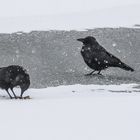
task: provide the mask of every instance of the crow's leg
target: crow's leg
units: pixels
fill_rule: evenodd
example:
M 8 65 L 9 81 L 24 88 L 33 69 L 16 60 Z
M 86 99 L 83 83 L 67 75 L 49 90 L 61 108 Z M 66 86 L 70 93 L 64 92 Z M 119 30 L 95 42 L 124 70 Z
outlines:
M 23 99 L 23 95 L 24 91 L 23 92 L 21 88 L 21 92 L 20 99 Z
M 88 74 L 85 75 L 88 76 L 92 75 L 95 71 L 96 70 L 93 71 Z
M 10 88 L 13 94 L 15 99 L 17 99 L 17 97 L 14 92 L 13 89 L 14 88 Z
M 103 75 L 100 73 L 101 71 L 102 70 L 98 71 L 97 75 L 98 74 L 99 75 Z
M 6 91 L 8 94 L 11 100 L 13 98 L 10 94 L 7 88 Z

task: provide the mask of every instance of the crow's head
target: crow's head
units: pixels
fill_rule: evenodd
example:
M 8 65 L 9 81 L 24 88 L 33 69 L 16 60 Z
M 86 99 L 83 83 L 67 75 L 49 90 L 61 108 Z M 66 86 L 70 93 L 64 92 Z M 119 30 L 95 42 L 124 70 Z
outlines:
M 87 36 L 86 38 L 82 38 L 76 39 L 81 42 L 85 45 L 94 45 L 96 42 L 97 44 L 97 42 L 95 38 L 91 36 Z

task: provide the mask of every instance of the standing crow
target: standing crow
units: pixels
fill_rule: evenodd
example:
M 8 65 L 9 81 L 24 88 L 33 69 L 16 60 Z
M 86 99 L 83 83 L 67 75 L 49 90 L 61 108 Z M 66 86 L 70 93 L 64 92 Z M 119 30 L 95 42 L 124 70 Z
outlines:
M 93 72 L 98 71 L 98 74 L 100 74 L 101 70 L 103 70 L 109 67 L 118 67 L 128 71 L 134 71 L 134 69 L 125 64 L 126 63 L 121 62 L 121 60 L 116 57 L 108 52 L 107 51 L 107 50 L 102 47 L 96 40 L 94 37 L 90 36 L 89 36 L 85 38 L 80 38 L 76 40 L 83 42 L 83 46 L 81 50 L 81 53 L 85 62 L 90 68 L 94 70 L 90 73 L 87 75 L 91 75 Z
M 11 99 L 13 98 L 10 94 L 8 90 L 9 89 L 11 90 L 14 96 L 14 98 L 21 98 L 22 100 L 24 91 L 28 89 L 30 85 L 30 78 L 26 71 L 23 67 L 16 65 L 10 65 L 12 66 L 4 67 L 0 68 L 0 88 L 4 89 L 6 90 L 8 94 Z M 13 89 L 14 87 L 18 86 L 21 88 L 21 93 L 20 97 L 17 97 L 14 92 Z

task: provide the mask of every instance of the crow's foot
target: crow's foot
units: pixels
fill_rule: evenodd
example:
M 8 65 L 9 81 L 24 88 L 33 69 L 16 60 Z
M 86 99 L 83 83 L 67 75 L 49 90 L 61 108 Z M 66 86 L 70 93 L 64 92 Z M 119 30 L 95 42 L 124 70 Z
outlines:
M 96 71 L 95 70 L 87 74 L 85 74 L 85 76 L 89 76 L 94 75 L 92 74 Z
M 31 99 L 30 96 L 26 96 L 24 97 L 18 96 L 17 99 Z

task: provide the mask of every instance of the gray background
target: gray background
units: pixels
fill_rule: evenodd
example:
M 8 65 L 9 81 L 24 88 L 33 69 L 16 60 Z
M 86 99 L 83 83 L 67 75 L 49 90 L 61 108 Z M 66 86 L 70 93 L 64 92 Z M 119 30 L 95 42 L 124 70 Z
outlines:
M 30 75 L 31 79 L 31 87 L 40 88 L 44 87 L 61 85 L 74 84 L 109 84 L 132 83 L 139 83 L 140 79 L 140 29 L 124 28 L 99 28 L 83 31 L 73 31 L 75 30 L 67 31 L 33 31 L 29 33 L 25 33 L 21 32 L 9 34 L 0 34 L 0 61 L 1 67 L 13 64 L 18 64 L 24 66 L 28 71 Z M 103 76 L 83 76 L 92 70 L 86 66 L 80 53 L 80 50 L 83 44 L 75 40 L 78 38 L 90 35 L 94 36 L 101 45 L 105 47 L 108 51 L 119 57 L 122 61 L 126 63 L 135 69 L 135 72 L 131 73 L 118 68 L 110 68 L 102 72 Z

